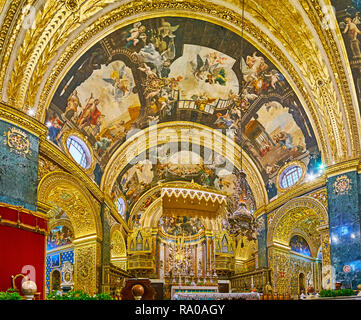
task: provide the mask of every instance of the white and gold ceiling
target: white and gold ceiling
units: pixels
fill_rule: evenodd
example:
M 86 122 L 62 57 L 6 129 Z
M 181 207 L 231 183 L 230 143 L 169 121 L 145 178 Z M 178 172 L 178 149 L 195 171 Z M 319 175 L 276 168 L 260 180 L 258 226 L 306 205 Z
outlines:
M 243 31 L 242 26 L 242 1 L 155 0 L 123 1 L 99 0 L 15 0 L 0 2 L 0 98 L 3 104 L 24 112 L 49 127 L 48 139 L 67 155 L 65 137 L 73 135 L 83 139 L 89 147 L 92 159 L 91 166 L 84 170 L 107 195 L 117 197 L 122 193 L 132 206 L 141 195 L 161 181 L 185 180 L 232 193 L 241 167 L 247 172 L 248 183 L 245 188 L 252 210 L 268 204 L 266 184 L 274 181 L 280 168 L 289 161 L 302 161 L 307 168 L 312 157 L 322 157 L 323 165 L 328 166 L 358 158 L 360 154 L 360 116 L 357 96 L 343 37 L 330 2 L 310 0 L 245 0 Z M 172 154 L 169 147 L 186 141 L 190 142 L 187 150 Z M 176 165 L 181 158 L 197 157 L 197 165 Z M 154 152 L 157 156 L 154 162 L 147 162 L 143 156 Z M 226 136 L 226 129 L 235 129 L 235 138 Z M 168 161 L 167 169 L 161 164 L 165 157 Z M 240 70 L 242 63 L 246 71 L 242 76 Z M 156 130 L 148 125 L 157 123 Z M 132 130 L 136 131 L 131 137 L 127 136 Z M 240 140 L 241 125 L 244 132 Z M 242 85 L 247 89 L 240 93 Z M 242 151 L 240 141 L 244 142 Z

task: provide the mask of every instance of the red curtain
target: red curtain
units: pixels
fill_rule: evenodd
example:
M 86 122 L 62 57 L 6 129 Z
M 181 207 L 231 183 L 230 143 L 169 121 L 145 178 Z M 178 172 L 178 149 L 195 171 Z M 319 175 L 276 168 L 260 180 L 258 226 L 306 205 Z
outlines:
M 30 231 L 19 228 L 16 225 L 12 226 L 6 225 L 5 220 L 16 221 L 20 215 L 20 222 L 27 225 L 40 226 L 46 229 L 46 221 L 27 213 L 18 214 L 17 210 L 13 210 L 8 208 L 0 207 L 0 215 L 2 219 L 0 223 L 0 291 L 4 291 L 11 287 L 11 276 L 21 273 L 28 274 L 31 280 L 35 281 L 38 289 L 37 291 L 41 293 L 41 299 L 44 299 L 45 273 L 45 268 L 46 246 L 45 248 L 46 235 L 34 231 Z

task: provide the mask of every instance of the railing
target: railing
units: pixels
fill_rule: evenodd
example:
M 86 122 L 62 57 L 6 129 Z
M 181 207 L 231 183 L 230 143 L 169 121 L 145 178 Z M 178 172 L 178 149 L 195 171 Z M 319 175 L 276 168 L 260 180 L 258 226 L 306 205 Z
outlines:
M 230 278 L 232 290 L 234 292 L 244 292 L 251 291 L 255 289 L 258 292 L 265 292 L 266 285 L 269 283 L 270 285 L 270 269 L 266 268 L 243 273 L 238 274 Z

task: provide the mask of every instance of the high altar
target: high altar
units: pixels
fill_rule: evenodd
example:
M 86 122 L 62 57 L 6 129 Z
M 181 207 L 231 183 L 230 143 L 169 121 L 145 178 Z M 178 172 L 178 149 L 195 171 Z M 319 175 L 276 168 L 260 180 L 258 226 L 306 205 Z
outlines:
M 325 290 L 346 289 L 361 290 L 361 49 L 361 1 L 357 0 L 146 0 L 16 0 L 0 2 L 0 296 L 11 295 L 6 289 L 19 290 L 21 281 L 37 286 L 36 297 L 43 299 L 80 290 L 91 296 L 102 293 L 121 299 L 170 299 L 188 294 L 246 294 L 296 298 Z
M 159 188 L 160 196 L 144 213 L 128 239 L 129 255 L 128 270 L 140 276 L 163 280 L 165 296 L 169 298 L 176 292 L 218 292 L 218 280 L 231 275 L 234 271 L 235 239 L 222 230 L 221 223 L 226 197 L 223 193 L 210 191 L 191 181 L 191 183 L 169 183 Z M 156 191 L 151 189 L 150 193 Z M 143 196 L 147 198 L 147 194 Z

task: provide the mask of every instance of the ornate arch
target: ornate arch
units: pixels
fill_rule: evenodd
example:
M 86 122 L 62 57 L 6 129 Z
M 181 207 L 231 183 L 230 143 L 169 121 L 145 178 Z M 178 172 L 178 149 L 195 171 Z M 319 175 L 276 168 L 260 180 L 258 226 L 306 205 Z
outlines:
M 126 244 L 122 231 L 120 224 L 115 224 L 112 228 L 110 233 L 111 249 L 111 261 L 113 261 L 121 259 L 126 259 L 127 253 Z
M 240 146 L 234 141 L 217 130 L 208 127 L 197 123 L 177 121 L 179 122 L 167 122 L 152 126 L 138 132 L 126 140 L 113 154 L 104 170 L 100 186 L 101 190 L 107 194 L 111 194 L 111 190 L 119 174 L 126 166 L 129 162 L 148 149 L 167 142 L 191 142 L 210 149 L 220 154 L 227 159 L 238 169 L 240 169 L 240 159 L 242 151 L 243 163 L 243 170 L 246 172 L 249 185 L 254 195 L 257 208 L 267 204 L 268 198 L 264 183 L 261 175 L 258 169 L 247 153 L 241 150 Z
M 278 209 L 273 220 L 269 227 L 267 239 L 268 245 L 274 242 L 277 242 L 282 244 L 288 246 L 291 238 L 296 229 L 299 229 L 306 233 L 309 241 L 311 238 L 313 245 L 318 245 L 320 241 L 317 229 L 321 226 L 328 224 L 328 216 L 326 208 L 324 207 L 322 203 L 311 197 L 306 196 L 292 199 L 286 204 Z
M 235 254 L 235 259 L 242 260 L 247 260 L 251 258 L 253 252 L 254 253 L 257 249 L 257 241 L 250 241 L 247 239 L 243 237 L 238 240 L 236 249 Z M 243 243 L 243 248 L 242 245 L 242 241 Z
M 98 203 L 94 200 L 92 198 L 88 190 L 84 188 L 79 180 L 67 173 L 58 171 L 54 171 L 43 177 L 39 184 L 38 191 L 38 200 L 52 206 L 55 204 L 64 210 L 68 216 L 74 229 L 74 235 L 76 239 L 88 236 L 95 236 L 101 238 L 101 227 L 99 215 L 100 207 Z
M 25 18 L 25 12 L 20 13 L 13 19 L 18 3 L 14 3 L 6 16 L 6 21 L 17 20 L 16 24 L 7 23 L 4 27 L 10 37 L 4 57 L 0 74 L 1 95 L 18 108 L 26 110 L 31 106 L 38 106 L 37 119 L 41 119 L 52 95 L 64 72 L 76 59 L 76 55 L 83 52 L 105 35 L 122 26 L 131 24 L 145 16 L 149 17 L 171 15 L 192 17 L 217 23 L 239 34 L 241 26 L 240 4 L 233 0 L 221 1 L 204 1 L 192 0 L 177 2 L 166 0 L 154 2 L 146 2 L 139 0 L 121 3 L 106 0 L 95 3 L 89 0 L 80 3 L 69 5 L 70 1 L 55 3 L 49 1 L 36 3 L 37 10 L 35 19 L 38 30 L 20 28 Z M 281 70 L 296 88 L 302 104 L 309 107 L 309 117 L 318 135 L 318 143 L 322 146 L 325 159 L 353 156 L 359 154 L 359 130 L 360 120 L 355 91 L 348 61 L 343 58 L 344 46 L 339 28 L 324 28 L 323 20 L 326 4 L 295 2 L 283 0 L 279 3 L 265 3 L 258 0 L 252 0 L 245 4 L 244 37 L 284 68 Z M 342 151 L 343 137 L 348 144 L 347 152 Z M 336 24 L 333 12 L 330 16 L 330 23 Z M 28 63 L 26 57 L 32 57 Z M 81 12 L 79 16 L 73 12 Z M 274 24 L 275 16 L 278 22 Z

